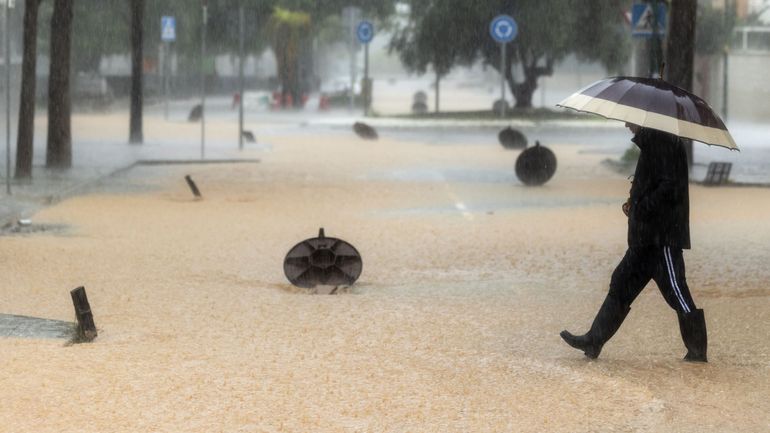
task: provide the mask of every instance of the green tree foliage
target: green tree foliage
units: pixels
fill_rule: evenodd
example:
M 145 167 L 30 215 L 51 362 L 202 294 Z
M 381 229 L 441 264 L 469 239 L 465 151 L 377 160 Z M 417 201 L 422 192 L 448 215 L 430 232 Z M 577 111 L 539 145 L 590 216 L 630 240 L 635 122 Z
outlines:
M 102 55 L 121 53 L 127 53 L 130 49 L 129 33 L 130 29 L 130 2 L 125 0 L 76 0 L 74 4 L 73 33 L 73 68 L 75 72 L 97 72 Z
M 272 15 L 267 27 L 271 37 L 271 45 L 276 57 L 278 68 L 278 74 L 282 87 L 282 100 L 286 105 L 295 106 L 301 103 L 302 93 L 300 63 L 300 52 L 305 48 L 311 22 L 309 13 L 295 12 L 280 8 L 276 8 Z
M 383 19 L 393 13 L 395 0 L 208 0 L 207 47 L 208 55 L 237 53 L 239 45 L 239 8 L 244 8 L 245 26 L 245 49 L 247 53 L 259 53 L 270 44 L 279 47 L 293 41 L 280 41 L 281 37 L 295 38 L 292 32 L 287 32 L 284 27 L 275 25 L 277 8 L 287 12 L 307 15 L 309 23 L 296 51 L 302 70 L 302 77 L 313 76 L 312 65 L 312 38 L 326 30 L 327 37 L 347 37 L 348 33 L 341 29 L 339 17 L 344 7 L 351 6 L 360 7 L 367 18 Z M 97 71 L 102 57 L 115 54 L 126 54 L 130 52 L 131 2 L 124 0 L 76 0 L 74 6 L 72 45 L 74 71 Z M 176 20 L 176 40 L 171 47 L 178 57 L 182 70 L 197 73 L 201 63 L 199 59 L 203 16 L 201 0 L 145 0 L 145 8 L 143 28 L 143 51 L 146 57 L 155 58 L 160 41 L 160 24 L 162 16 L 174 16 Z M 50 52 L 51 36 L 48 29 L 41 29 L 41 53 Z M 40 13 L 41 20 L 51 20 L 53 2 L 43 2 Z M 294 84 L 289 93 L 296 94 L 298 90 Z
M 283 103 L 294 105 L 298 105 L 314 74 L 312 70 L 313 38 L 317 35 L 322 34 L 329 38 L 343 38 L 350 35 L 345 31 L 334 31 L 343 29 L 344 24 L 338 19 L 344 7 L 355 6 L 361 9 L 364 18 L 384 18 L 393 13 L 395 0 L 276 0 L 274 9 L 266 28 L 271 46 L 276 56 Z
M 97 71 L 102 56 L 128 53 L 130 49 L 130 37 L 131 15 L 130 2 L 125 0 L 77 0 L 74 4 L 73 35 L 73 68 L 78 71 Z M 218 0 L 208 2 L 208 43 L 214 53 L 236 53 L 238 48 L 238 8 L 242 4 L 245 11 L 245 49 L 252 53 L 260 52 L 266 46 L 262 30 L 277 1 Z M 161 16 L 174 16 L 176 20 L 176 40 L 173 47 L 182 58 L 195 58 L 199 55 L 202 20 L 202 9 L 200 1 L 182 0 L 146 0 L 143 29 L 144 37 L 144 52 L 155 53 L 160 42 Z M 50 46 L 50 30 L 40 28 L 41 51 L 47 53 Z M 54 2 L 43 2 L 40 11 L 41 21 L 50 21 Z
M 579 0 L 543 0 L 535 1 L 517 0 L 479 0 L 472 2 L 457 0 L 411 0 L 409 21 L 397 32 L 390 47 L 398 52 L 406 67 L 419 73 L 425 72 L 428 64 L 444 74 L 456 64 L 468 64 L 480 59 L 494 68 L 500 70 L 500 46 L 489 36 L 489 23 L 498 14 L 508 14 L 516 19 L 518 26 L 518 36 L 513 42 L 506 44 L 506 61 L 503 72 L 519 108 L 530 108 L 539 77 L 551 75 L 555 63 L 571 53 L 584 60 L 600 61 L 609 71 L 617 71 L 624 65 L 628 57 L 630 42 L 627 30 L 623 26 L 623 6 L 627 7 L 626 1 L 618 0 L 583 1 Z M 514 74 L 514 70 L 520 70 L 520 74 Z
M 244 7 L 245 25 L 245 48 L 248 53 L 260 53 L 267 45 L 266 27 L 276 6 L 286 10 L 308 14 L 316 30 L 326 23 L 329 17 L 338 16 L 344 6 L 360 6 L 367 16 L 383 18 L 392 13 L 395 0 L 321 0 L 317 1 L 307 0 L 213 0 L 208 2 L 207 46 L 215 53 L 237 53 L 239 35 L 238 30 L 239 8 Z M 73 37 L 73 64 L 77 71 L 94 71 L 98 69 L 100 58 L 105 55 L 129 53 L 130 49 L 130 2 L 123 0 L 77 0 L 74 4 Z M 199 55 L 202 20 L 201 0 L 146 0 L 146 9 L 144 19 L 144 47 L 146 52 L 154 53 L 160 40 L 160 24 L 162 16 L 174 16 L 176 20 L 176 33 L 175 50 L 182 57 L 195 58 Z M 40 14 L 42 20 L 50 20 L 54 2 L 42 2 Z M 50 32 L 41 28 L 41 51 L 48 52 L 50 44 Z
M 468 40 L 474 37 L 476 32 L 463 22 L 476 13 L 475 3 L 461 0 L 447 0 L 443 1 L 412 1 L 411 18 L 405 26 L 395 33 L 390 43 L 389 51 L 397 51 L 403 64 L 412 71 L 422 74 L 426 73 L 429 65 L 440 76 L 447 74 L 455 64 L 474 57 L 474 53 L 469 44 L 457 44 L 457 40 Z
M 728 46 L 736 21 L 735 8 L 717 9 L 711 5 L 699 2 L 697 11 L 695 51 L 698 55 L 711 55 L 721 53 Z

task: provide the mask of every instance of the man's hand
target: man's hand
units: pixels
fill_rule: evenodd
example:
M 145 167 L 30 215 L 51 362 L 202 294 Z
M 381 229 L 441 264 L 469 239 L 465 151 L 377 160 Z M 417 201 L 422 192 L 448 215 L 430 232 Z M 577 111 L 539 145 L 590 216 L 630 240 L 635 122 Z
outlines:
M 628 217 L 629 216 L 630 206 L 630 199 L 623 203 L 622 208 L 623 213 Z

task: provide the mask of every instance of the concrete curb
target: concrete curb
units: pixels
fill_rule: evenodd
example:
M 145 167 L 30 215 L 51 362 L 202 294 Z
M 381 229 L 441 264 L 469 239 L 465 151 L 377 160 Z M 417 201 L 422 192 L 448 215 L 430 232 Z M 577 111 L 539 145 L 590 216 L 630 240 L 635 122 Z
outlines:
M 42 199 L 42 204 L 33 204 L 31 203 L 22 210 L 9 212 L 0 216 L 0 228 L 7 228 L 15 223 L 20 219 L 35 213 L 44 208 L 58 203 L 68 198 L 76 196 L 80 194 L 89 187 L 126 172 L 138 166 L 183 165 L 231 164 L 250 164 L 259 163 L 260 159 L 234 159 L 180 160 L 152 159 L 138 160 L 125 166 L 117 168 L 106 174 L 71 185 Z

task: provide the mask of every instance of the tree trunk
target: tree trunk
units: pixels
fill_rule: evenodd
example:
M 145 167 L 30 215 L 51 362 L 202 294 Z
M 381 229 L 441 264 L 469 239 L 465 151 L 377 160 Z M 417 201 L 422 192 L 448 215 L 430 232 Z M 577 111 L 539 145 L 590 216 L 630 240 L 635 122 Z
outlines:
M 532 108 L 532 100 L 534 92 L 537 88 L 537 81 L 538 75 L 531 68 L 525 67 L 525 80 L 520 83 L 516 83 L 511 89 L 513 95 L 515 100 L 515 104 L 514 108 Z
M 145 0 L 131 0 L 130 4 L 131 10 L 131 63 L 132 71 L 131 80 L 130 133 L 129 142 L 133 144 L 141 144 L 143 140 L 142 114 L 143 110 L 143 22 L 145 4 Z
M 276 53 L 279 77 L 281 82 L 281 103 L 284 108 L 288 108 L 299 107 L 301 103 L 301 93 L 298 66 L 299 62 L 297 41 L 290 39 Z
M 665 73 L 668 81 L 673 84 L 688 91 L 693 91 L 693 71 L 695 39 L 695 30 L 697 7 L 697 0 L 672 0 L 671 5 L 668 42 L 666 53 L 666 69 Z M 692 140 L 685 140 L 689 166 L 692 167 L 693 161 Z
M 37 21 L 39 5 L 41 0 L 26 0 L 23 22 L 23 51 L 21 85 L 17 141 L 16 164 L 15 179 L 27 179 L 32 177 L 32 171 L 34 136 L 35 99 L 36 93 L 36 67 L 37 47 L 36 43 L 37 31 Z
M 524 81 L 519 83 L 514 82 L 510 65 L 513 60 L 506 60 L 506 77 L 511 91 L 515 100 L 515 108 L 532 108 L 532 101 L 533 95 L 538 86 L 538 80 L 540 76 L 550 76 L 553 72 L 553 60 L 549 56 L 545 56 L 545 66 L 538 66 L 539 61 L 542 56 L 537 55 L 533 53 L 517 52 L 517 58 L 522 64 L 522 68 L 524 72 Z
M 70 168 L 72 164 L 71 118 L 70 75 L 71 32 L 73 13 L 73 0 L 55 0 L 53 15 L 51 21 L 51 45 L 49 79 L 48 124 L 46 167 L 51 168 Z

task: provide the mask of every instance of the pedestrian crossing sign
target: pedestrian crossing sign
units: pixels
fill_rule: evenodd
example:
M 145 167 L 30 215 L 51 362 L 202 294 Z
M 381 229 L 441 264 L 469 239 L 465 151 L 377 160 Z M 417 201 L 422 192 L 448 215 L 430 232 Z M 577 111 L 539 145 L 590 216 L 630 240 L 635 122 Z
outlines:
M 654 33 L 660 36 L 664 36 L 666 31 L 666 24 L 667 12 L 665 3 L 662 1 L 657 2 L 657 13 L 653 13 L 653 7 L 654 3 L 637 3 L 633 4 L 631 25 L 632 29 L 632 36 L 637 37 L 652 37 Z
M 161 41 L 168 42 L 175 41 L 175 17 L 171 16 L 161 16 Z

